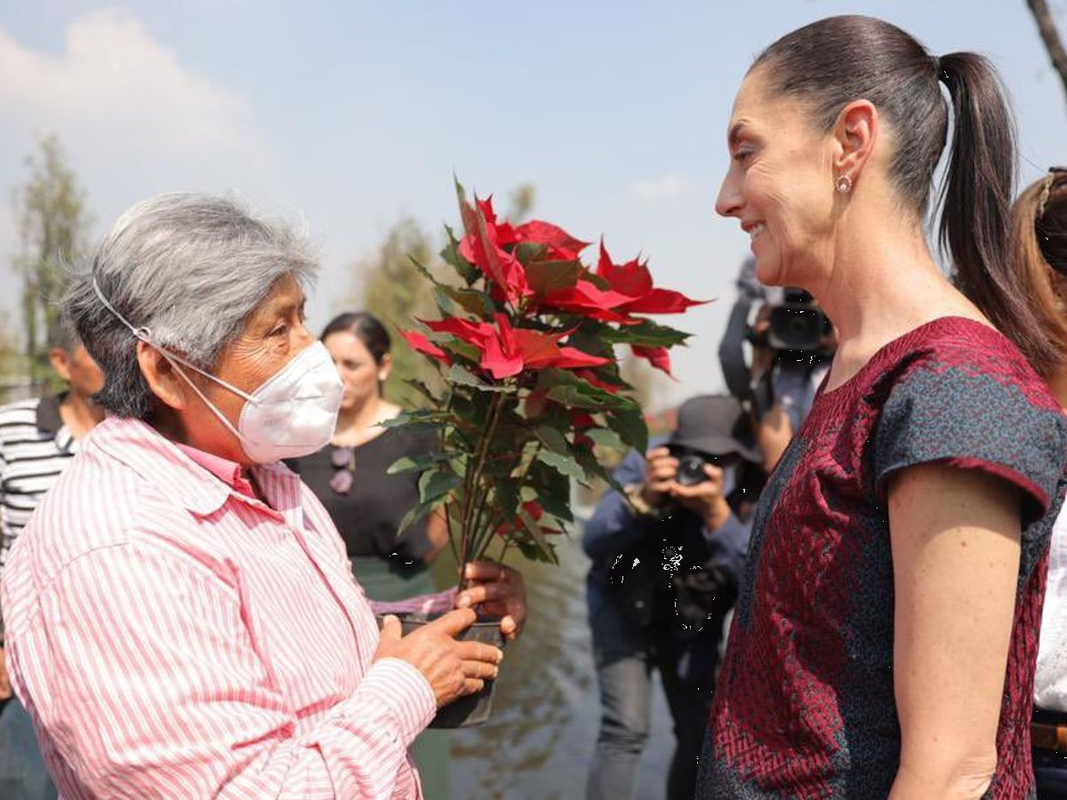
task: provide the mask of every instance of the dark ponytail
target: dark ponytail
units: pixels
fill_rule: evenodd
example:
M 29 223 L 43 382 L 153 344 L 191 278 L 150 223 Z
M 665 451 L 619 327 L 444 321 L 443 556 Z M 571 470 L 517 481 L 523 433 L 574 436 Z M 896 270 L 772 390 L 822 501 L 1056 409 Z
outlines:
M 1021 293 L 1009 246 L 1010 211 L 1014 192 L 1016 152 L 1014 123 L 995 71 L 985 58 L 972 53 L 952 53 L 939 58 L 939 79 L 947 86 L 954 114 L 953 133 L 942 196 L 940 243 L 953 257 L 957 285 L 1008 338 L 1012 339 L 1035 367 L 1045 365 L 1053 353 L 1052 345 L 1025 292 Z
M 950 116 L 938 80 L 947 85 L 954 113 L 953 138 L 942 195 L 941 242 L 954 260 L 958 286 L 1034 365 L 1047 361 L 1053 348 L 1041 324 L 1013 280 L 1008 241 L 1009 213 L 1012 198 L 1016 158 L 1014 124 L 994 69 L 984 57 L 969 53 L 954 53 L 938 59 L 906 32 L 882 20 L 861 16 L 838 16 L 812 23 L 782 37 L 757 58 L 752 68 L 766 68 L 772 92 L 800 97 L 812 111 L 814 125 L 829 132 L 843 108 L 854 100 L 866 97 L 893 128 L 895 146 L 888 172 L 906 208 L 920 221 L 927 211 L 935 170 L 945 148 Z

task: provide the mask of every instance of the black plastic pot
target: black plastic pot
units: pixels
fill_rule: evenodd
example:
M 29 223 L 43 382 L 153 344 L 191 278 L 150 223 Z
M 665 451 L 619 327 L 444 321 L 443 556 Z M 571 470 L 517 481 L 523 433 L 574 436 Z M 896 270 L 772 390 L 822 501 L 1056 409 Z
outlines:
M 451 729 L 476 726 L 487 722 L 491 716 L 492 696 L 495 681 L 488 680 L 479 693 L 462 697 L 439 710 L 428 727 L 438 729 Z M 505 640 L 500 630 L 500 619 L 480 616 L 476 622 L 457 637 L 464 641 L 472 640 L 504 648 Z M 397 614 L 402 623 L 402 635 L 407 635 L 442 615 L 439 614 Z

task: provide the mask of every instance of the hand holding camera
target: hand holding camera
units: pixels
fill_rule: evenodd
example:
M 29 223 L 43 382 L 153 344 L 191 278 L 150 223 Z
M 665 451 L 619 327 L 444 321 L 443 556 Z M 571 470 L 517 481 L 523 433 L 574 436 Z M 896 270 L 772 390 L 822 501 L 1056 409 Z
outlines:
M 709 530 L 715 530 L 727 521 L 731 512 L 726 500 L 725 470 L 715 457 L 689 451 L 672 452 L 670 448 L 658 447 L 648 452 L 645 482 L 641 498 L 651 507 L 662 507 L 668 503 L 673 502 L 701 517 Z

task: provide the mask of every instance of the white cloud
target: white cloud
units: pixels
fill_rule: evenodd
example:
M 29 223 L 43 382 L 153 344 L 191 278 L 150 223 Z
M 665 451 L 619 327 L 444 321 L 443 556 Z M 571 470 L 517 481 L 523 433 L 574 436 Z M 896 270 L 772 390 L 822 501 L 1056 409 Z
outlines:
M 92 155 L 133 157 L 134 162 L 162 158 L 195 165 L 222 164 L 247 168 L 265 167 L 271 162 L 270 151 L 256 129 L 250 104 L 241 94 L 217 85 L 180 62 L 175 53 L 155 39 L 135 17 L 114 10 L 90 13 L 69 25 L 64 52 L 55 55 L 23 46 L 0 27 L 0 102 L 7 126 L 16 125 L 24 131 L 56 131 L 66 141 L 78 140 L 77 149 Z
M 635 181 L 631 187 L 633 194 L 643 200 L 653 200 L 666 199 L 678 197 L 688 192 L 691 186 L 690 182 L 686 177 L 675 172 L 671 172 L 660 177 Z

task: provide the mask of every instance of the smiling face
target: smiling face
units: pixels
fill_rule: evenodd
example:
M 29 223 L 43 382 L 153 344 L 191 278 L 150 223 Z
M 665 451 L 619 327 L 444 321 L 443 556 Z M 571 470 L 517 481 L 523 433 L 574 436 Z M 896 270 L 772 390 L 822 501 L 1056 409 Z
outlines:
M 716 210 L 721 216 L 736 217 L 750 237 L 758 279 L 764 284 L 808 287 L 829 257 L 834 224 L 833 136 L 815 131 L 802 105 L 790 97 L 770 95 L 766 86 L 766 67 L 758 67 L 747 76 L 737 96 L 728 129 L 730 164 L 716 202 Z

